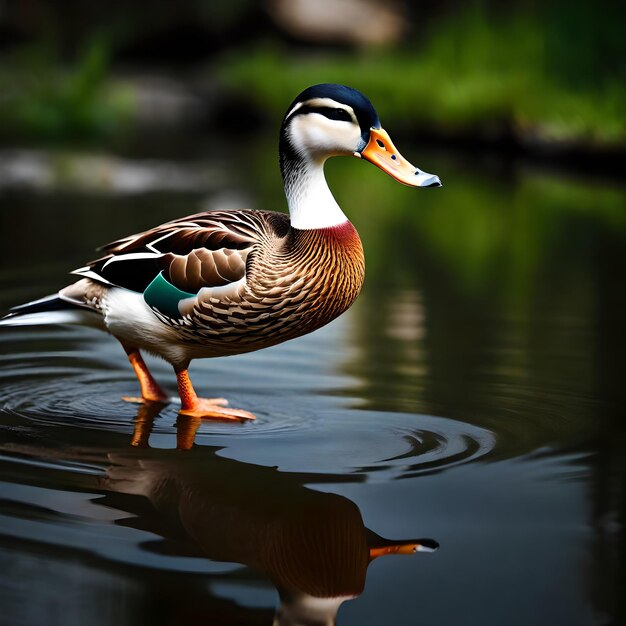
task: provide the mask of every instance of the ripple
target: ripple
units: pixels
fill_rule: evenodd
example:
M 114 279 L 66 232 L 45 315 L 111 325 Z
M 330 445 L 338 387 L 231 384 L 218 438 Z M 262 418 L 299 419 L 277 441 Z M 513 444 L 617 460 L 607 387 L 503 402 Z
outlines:
M 491 431 L 459 421 L 426 415 L 350 409 L 350 400 L 316 394 L 310 389 L 294 387 L 292 377 L 284 389 L 267 389 L 264 382 L 255 383 L 253 370 L 263 364 L 256 354 L 253 368 L 231 363 L 216 375 L 212 368 L 199 368 L 212 376 L 216 388 L 223 389 L 233 405 L 254 410 L 258 420 L 241 424 L 206 421 L 201 423 L 195 435 L 195 445 L 222 447 L 220 455 L 245 462 L 277 467 L 280 471 L 306 473 L 337 481 L 381 481 L 412 477 L 445 469 L 482 458 L 493 450 L 496 438 Z M 0 405 L 11 426 L 29 430 L 46 429 L 46 437 L 55 437 L 49 432 L 59 427 L 59 440 L 92 441 L 88 431 L 108 431 L 111 435 L 128 437 L 141 421 L 150 420 L 149 434 L 144 443 L 157 448 L 176 447 L 176 433 L 186 425 L 178 413 L 176 402 L 147 411 L 145 407 L 124 402 L 120 397 L 136 393 L 133 377 L 113 341 L 87 335 L 93 349 L 85 350 L 85 330 L 78 329 L 61 333 L 38 333 L 37 340 L 18 333 L 3 337 L 13 350 L 0 358 Z M 290 369 L 288 365 L 278 365 L 275 352 L 271 357 L 272 368 Z M 233 388 L 233 380 L 243 379 L 242 389 Z M 163 366 L 163 375 L 171 371 Z M 311 375 L 305 384 L 311 385 Z
M 3 382 L 0 386 L 0 406 L 6 412 L 22 418 L 32 425 L 61 426 L 70 426 L 81 429 L 92 429 L 123 433 L 132 429 L 134 420 L 140 416 L 138 404 L 124 401 L 123 396 L 136 394 L 132 372 L 114 371 L 89 371 L 93 363 L 81 357 L 74 367 L 36 364 L 7 372 L 1 369 Z M 298 415 L 269 409 L 256 410 L 257 421 L 238 424 L 206 421 L 200 427 L 198 437 L 248 435 L 288 432 L 313 428 L 316 420 L 314 415 Z M 152 416 L 156 418 L 152 430 L 154 434 L 175 434 L 180 401 L 174 397 L 169 404 L 155 407 L 156 411 Z M 245 406 L 252 404 L 248 399 Z
M 247 462 L 277 467 L 282 472 L 303 472 L 313 475 L 324 475 L 326 480 L 336 482 L 355 481 L 381 482 L 436 472 L 483 458 L 495 448 L 495 436 L 491 431 L 449 419 L 425 415 L 390 413 L 374 411 L 332 410 L 316 414 L 316 424 L 305 432 L 301 428 L 285 432 L 279 437 L 267 437 L 262 433 L 257 434 L 258 446 L 252 448 L 237 440 L 228 441 L 214 436 L 210 439 L 215 443 L 224 445 L 221 455 Z

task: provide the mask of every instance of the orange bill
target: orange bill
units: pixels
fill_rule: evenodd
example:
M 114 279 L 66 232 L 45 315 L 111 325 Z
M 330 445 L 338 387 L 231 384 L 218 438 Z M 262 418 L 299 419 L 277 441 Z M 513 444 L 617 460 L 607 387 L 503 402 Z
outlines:
M 370 132 L 370 140 L 364 149 L 359 153 L 355 153 L 355 156 L 361 156 L 375 165 L 398 181 L 409 186 L 422 187 L 440 187 L 442 184 L 438 176 L 425 172 L 414 166 L 403 157 L 394 146 L 387 132 L 383 129 L 372 128 Z

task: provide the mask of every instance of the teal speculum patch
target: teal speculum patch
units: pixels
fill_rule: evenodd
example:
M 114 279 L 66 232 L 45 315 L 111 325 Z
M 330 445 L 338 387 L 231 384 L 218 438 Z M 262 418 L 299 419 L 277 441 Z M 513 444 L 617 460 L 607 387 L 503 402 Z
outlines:
M 195 297 L 196 294 L 186 292 L 177 288 L 168 281 L 161 272 L 156 276 L 143 293 L 144 301 L 151 307 L 170 318 L 179 319 L 182 317 L 178 307 L 179 302 L 184 299 Z

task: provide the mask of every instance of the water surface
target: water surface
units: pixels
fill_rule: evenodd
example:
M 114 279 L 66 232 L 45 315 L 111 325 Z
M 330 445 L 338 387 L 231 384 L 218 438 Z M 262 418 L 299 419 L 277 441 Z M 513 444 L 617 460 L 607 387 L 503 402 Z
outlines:
M 191 374 L 199 393 L 228 396 L 232 404 L 257 413 L 257 422 L 245 424 L 200 423 L 178 416 L 176 404 L 146 407 L 125 403 L 120 398 L 137 393 L 132 373 L 117 342 L 94 330 L 73 328 L 3 329 L 0 335 L 0 599 L 3 624 L 167 624 L 191 622 L 249 624 L 294 623 L 303 616 L 345 624 L 619 624 L 626 616 L 624 602 L 625 437 L 623 411 L 625 190 L 618 184 L 540 172 L 523 165 L 466 159 L 401 147 L 421 166 L 442 176 L 444 189 L 417 191 L 398 186 L 368 165 L 347 159 L 329 164 L 329 179 L 338 199 L 361 233 L 367 256 L 367 284 L 356 305 L 340 319 L 312 335 L 258 353 L 192 364 Z M 119 236 L 206 207 L 223 204 L 278 209 L 283 205 L 275 159 L 268 159 L 268 144 L 261 140 L 216 163 L 201 150 L 191 170 L 207 169 L 189 188 L 133 190 L 132 195 L 88 186 L 51 185 L 35 190 L 5 183 L 1 189 L 0 286 L 3 310 L 66 285 L 66 272 L 94 256 L 93 248 Z M 149 361 L 157 378 L 173 392 L 174 378 L 167 363 Z M 420 542 L 425 551 L 369 558 L 390 543 L 408 551 Z

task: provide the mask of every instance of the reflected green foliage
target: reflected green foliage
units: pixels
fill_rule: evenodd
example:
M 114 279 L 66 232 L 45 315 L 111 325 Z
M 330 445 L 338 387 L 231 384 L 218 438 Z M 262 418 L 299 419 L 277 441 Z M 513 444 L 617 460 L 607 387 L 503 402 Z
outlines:
M 224 82 L 272 112 L 283 112 L 286 103 L 306 85 L 321 82 L 341 82 L 359 87 L 374 101 L 383 120 L 394 120 L 420 128 L 437 127 L 447 132 L 476 131 L 489 135 L 506 134 L 550 140 L 579 140 L 593 143 L 618 144 L 626 139 L 623 111 L 626 107 L 626 89 L 617 70 L 586 48 L 586 63 L 576 67 L 577 82 L 571 79 L 573 65 L 562 62 L 564 46 L 568 52 L 579 47 L 578 28 L 560 33 L 561 50 L 556 54 L 552 24 L 559 21 L 561 15 L 494 15 L 475 7 L 434 22 L 428 34 L 400 48 L 340 54 L 297 55 L 275 45 L 258 50 L 235 54 L 219 68 Z M 601 26 L 611 25 L 606 16 L 602 16 Z M 604 35 L 596 33 L 591 46 Z M 588 7 L 591 16 L 596 8 Z
M 522 297 L 528 292 L 523 288 L 532 284 L 537 272 L 564 243 L 564 225 L 579 215 L 624 232 L 626 225 L 623 209 L 626 197 L 623 189 L 599 188 L 570 181 L 547 178 L 541 174 L 522 174 L 513 189 L 504 186 L 500 183 L 455 168 L 449 170 L 449 182 L 444 191 L 416 196 L 401 188 L 397 193 L 387 187 L 387 181 L 377 176 L 372 188 L 359 182 L 354 185 L 351 197 L 358 207 L 368 207 L 368 217 L 375 224 L 375 216 L 369 214 L 381 206 L 393 208 L 386 214 L 386 221 L 397 233 L 404 232 L 403 238 L 438 260 L 450 275 L 456 287 L 474 298 L 486 294 L 496 285 L 503 295 Z M 373 253 L 384 257 L 384 248 L 377 251 L 377 229 L 372 229 Z M 400 202 L 389 203 L 388 196 L 396 193 Z
M 325 169 L 331 189 L 367 243 L 368 275 L 376 274 L 385 280 L 399 280 L 396 275 L 385 275 L 389 268 L 386 247 L 394 237 L 401 236 L 410 248 L 416 247 L 432 256 L 450 273 L 452 282 L 465 293 L 476 298 L 489 293 L 495 284 L 510 295 L 503 300 L 507 302 L 516 294 L 528 294 L 522 287 L 533 283 L 536 273 L 563 245 L 574 246 L 577 242 L 565 238 L 567 222 L 588 222 L 623 235 L 626 230 L 626 191 L 622 185 L 565 176 L 559 177 L 531 170 L 508 172 L 479 166 L 471 160 L 428 153 L 424 159 L 418 148 L 407 147 L 398 141 L 401 152 L 419 166 L 440 175 L 444 183 L 442 190 L 417 190 L 401 186 L 368 164 L 354 159 L 331 159 Z M 249 156 L 255 164 L 250 173 L 257 173 L 252 182 L 260 200 L 258 208 L 285 210 L 282 189 L 275 160 L 266 158 L 276 150 L 272 139 L 259 144 Z
M 0 66 L 0 90 L 4 95 L 0 102 L 0 131 L 10 136 L 27 136 L 41 140 L 82 139 L 101 139 L 121 130 L 133 108 L 132 94 L 126 89 L 111 85 L 109 81 L 109 47 L 102 38 L 94 38 L 74 66 L 62 69 L 56 48 L 48 45 L 35 45 L 17 51 Z

